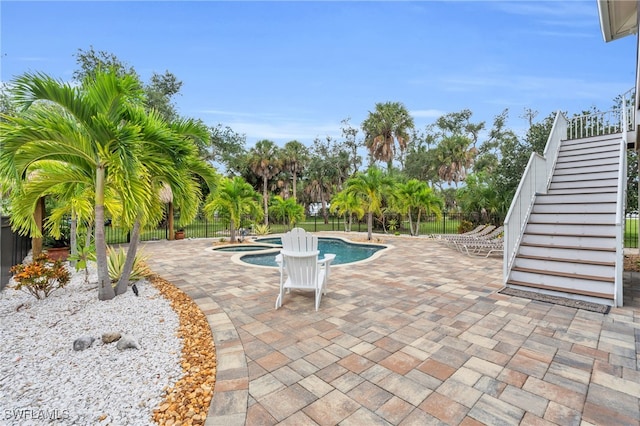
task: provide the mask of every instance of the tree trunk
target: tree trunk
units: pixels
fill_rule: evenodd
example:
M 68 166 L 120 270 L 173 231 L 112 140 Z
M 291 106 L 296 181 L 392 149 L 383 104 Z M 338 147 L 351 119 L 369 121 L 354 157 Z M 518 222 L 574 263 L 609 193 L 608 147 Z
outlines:
M 70 255 L 74 258 L 78 255 L 77 239 L 77 215 L 73 207 L 71 212 L 70 235 Z M 75 267 L 77 262 L 76 260 L 72 260 L 69 264 L 73 267 Z
M 297 199 L 297 174 L 294 170 L 293 175 L 293 183 L 292 187 L 293 193 L 293 198 L 296 199 Z
M 104 188 L 105 170 L 103 166 L 99 166 L 96 173 L 95 212 L 95 229 L 96 257 L 98 280 L 99 300 L 112 300 L 115 296 L 115 292 L 110 279 L 108 271 L 104 222 Z
M 372 234 L 373 216 L 373 212 L 368 212 L 367 215 L 367 230 L 368 234 L 367 239 L 370 241 L 372 238 Z
M 416 221 L 416 225 L 415 236 L 419 236 L 419 230 L 420 220 L 421 212 L 422 211 L 418 210 L 417 220 Z
M 91 238 L 93 233 L 93 229 L 90 222 L 88 222 L 86 223 L 87 227 L 87 230 L 85 238 L 85 247 L 88 248 L 90 247 L 91 243 Z
M 349 213 L 348 224 L 348 232 L 351 232 L 353 219 L 353 214 Z
M 129 248 L 128 249 L 126 258 L 121 277 L 119 279 L 115 291 L 116 295 L 120 295 L 126 293 L 128 286 L 130 277 L 134 264 L 140 232 L 140 217 L 138 217 L 135 222 L 131 232 Z
M 326 225 L 329 223 L 328 218 L 328 214 L 326 206 L 326 201 L 324 196 L 324 192 L 322 192 L 321 197 L 321 203 L 324 221 L 325 226 Z
M 413 236 L 414 236 L 414 231 L 412 217 L 411 213 L 411 209 L 409 207 L 408 214 L 409 221 L 410 235 Z
M 231 243 L 235 243 L 236 242 L 235 223 L 233 219 L 231 219 L 230 222 L 230 241 Z
M 173 202 L 169 202 L 168 205 L 168 234 L 169 232 L 168 238 L 169 240 L 173 240 L 175 239 L 174 228 L 174 209 Z
M 44 196 L 38 199 L 34 213 L 34 219 L 41 233 L 42 233 L 43 229 L 43 220 L 45 211 Z M 32 253 L 34 257 L 42 253 L 43 243 L 43 238 L 42 236 L 38 238 L 32 238 Z
M 268 226 L 269 222 L 268 213 L 268 202 L 267 191 L 267 187 L 268 181 L 266 173 L 264 176 L 263 174 L 263 197 L 264 219 L 264 224 Z

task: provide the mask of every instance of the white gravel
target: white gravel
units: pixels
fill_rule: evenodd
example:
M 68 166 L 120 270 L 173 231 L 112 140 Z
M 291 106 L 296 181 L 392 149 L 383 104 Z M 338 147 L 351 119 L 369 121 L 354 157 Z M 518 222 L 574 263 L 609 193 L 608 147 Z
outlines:
M 177 336 L 179 320 L 169 303 L 150 283 L 143 281 L 136 283 L 140 294 L 137 298 L 131 290 L 110 301 L 98 301 L 96 266 L 91 265 L 88 285 L 84 280 L 84 272 L 74 273 L 70 283 L 63 289 L 56 290 L 46 299 L 38 300 L 29 294 L 12 288 L 13 282 L 0 293 L 0 425 L 40 425 L 45 424 L 68 425 L 142 425 L 153 424 L 152 411 L 159 406 L 166 388 L 174 384 L 183 374 L 180 365 L 182 342 Z M 103 344 L 101 340 L 102 333 L 114 332 L 131 335 L 139 341 L 140 349 L 117 350 L 116 343 Z M 73 340 L 83 336 L 90 336 L 96 339 L 90 348 L 83 351 L 73 351 Z

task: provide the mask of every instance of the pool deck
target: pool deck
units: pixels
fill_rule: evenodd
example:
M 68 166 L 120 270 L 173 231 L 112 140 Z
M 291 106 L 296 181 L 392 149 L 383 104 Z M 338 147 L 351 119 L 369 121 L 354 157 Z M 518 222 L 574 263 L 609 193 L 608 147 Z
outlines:
M 329 287 L 318 312 L 314 310 L 312 293 L 293 292 L 285 297 L 282 309 L 274 310 L 280 275 L 275 268 L 254 267 L 231 262 L 232 253 L 206 251 L 213 244 L 211 239 L 168 241 L 143 244 L 151 269 L 189 294 L 206 314 L 214 336 L 218 366 L 214 394 L 206 425 L 481 425 L 591 425 L 640 425 L 640 273 L 625 273 L 625 306 L 602 314 L 499 294 L 502 278 L 502 258 L 470 258 L 426 238 L 380 236 L 393 247 L 374 261 L 333 267 Z M 345 233 L 318 233 L 322 236 L 345 237 Z

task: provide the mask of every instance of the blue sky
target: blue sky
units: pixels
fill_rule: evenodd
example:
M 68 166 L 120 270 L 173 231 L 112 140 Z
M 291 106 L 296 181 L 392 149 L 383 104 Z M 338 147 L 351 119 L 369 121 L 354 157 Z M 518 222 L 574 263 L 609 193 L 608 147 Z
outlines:
M 348 117 L 358 128 L 376 102 L 401 101 L 414 116 L 416 126 L 422 128 L 443 114 L 470 108 L 475 122 L 486 121 L 489 128 L 496 115 L 509 108 L 508 126 L 521 134 L 528 124 L 522 117 L 525 107 L 539 112 L 538 120 L 559 109 L 572 115 L 592 106 L 605 110 L 611 106 L 614 97 L 633 87 L 635 78 L 635 37 L 605 43 L 600 32 L 596 0 L 583 1 L 357 2 L 265 2 L 192 2 L 110 1 L 36 2 L 3 0 L 0 4 L 1 28 L 1 78 L 4 83 L 26 71 L 41 71 L 68 81 L 77 67 L 74 52 L 91 47 L 113 53 L 137 70 L 146 82 L 152 72 L 172 71 L 184 84 L 176 103 L 180 114 L 204 120 L 209 126 L 222 123 L 247 136 L 248 148 L 261 139 L 271 139 L 282 145 L 293 138 L 310 145 L 315 137 L 340 137 L 340 121 Z

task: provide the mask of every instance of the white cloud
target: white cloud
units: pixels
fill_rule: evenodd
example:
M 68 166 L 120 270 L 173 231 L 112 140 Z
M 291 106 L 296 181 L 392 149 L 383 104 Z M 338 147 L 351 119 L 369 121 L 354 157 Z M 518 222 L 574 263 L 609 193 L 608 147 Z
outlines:
M 16 56 L 15 61 L 22 62 L 44 62 L 49 60 L 49 58 L 43 57 L 17 57 Z
M 220 109 L 200 109 L 195 113 L 203 116 L 204 121 L 211 125 L 222 123 L 235 131 L 246 136 L 248 146 L 252 146 L 257 140 L 268 139 L 281 145 L 292 140 L 298 140 L 309 147 L 316 138 L 323 139 L 328 136 L 337 139 L 342 137 L 340 120 L 331 121 L 325 117 L 315 119 L 307 117 L 316 113 L 301 111 L 291 112 L 287 111 L 269 112 L 258 112 L 236 111 Z
M 440 110 L 434 109 L 427 109 L 425 110 L 414 110 L 410 111 L 410 115 L 414 117 L 423 118 L 438 118 L 447 113 L 445 112 Z
M 572 98 L 593 99 L 609 99 L 613 94 L 620 93 L 624 88 L 620 83 L 612 82 L 591 82 L 580 79 L 548 77 L 508 75 L 503 75 L 488 77 L 470 77 L 465 75 L 443 79 L 443 87 L 450 91 L 458 92 L 475 91 L 480 89 L 485 90 L 504 89 L 504 91 L 512 91 L 513 95 L 518 96 L 524 93 L 537 98 L 551 98 L 556 97 L 560 94 L 571 94 Z

